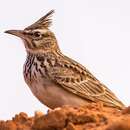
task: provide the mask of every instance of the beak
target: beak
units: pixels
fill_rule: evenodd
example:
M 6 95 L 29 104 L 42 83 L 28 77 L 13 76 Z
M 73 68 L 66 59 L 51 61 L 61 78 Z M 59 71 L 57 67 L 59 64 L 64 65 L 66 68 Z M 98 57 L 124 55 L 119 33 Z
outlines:
M 22 30 L 8 30 L 4 32 L 10 34 L 11 34 L 19 37 L 23 39 L 25 38 L 25 32 Z

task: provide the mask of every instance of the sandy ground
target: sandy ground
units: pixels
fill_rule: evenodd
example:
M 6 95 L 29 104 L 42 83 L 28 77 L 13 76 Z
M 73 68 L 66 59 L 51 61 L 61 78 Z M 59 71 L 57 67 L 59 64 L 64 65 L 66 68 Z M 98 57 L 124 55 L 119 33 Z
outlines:
M 11 119 L 13 120 L 2 121 L 1 119 L 0 124 L 0 130 L 130 130 L 130 107 L 128 107 L 121 111 L 115 108 L 113 108 L 103 107 L 102 104 L 98 104 L 92 103 L 85 106 L 79 107 L 75 107 L 65 106 L 61 108 L 58 108 L 54 110 L 49 111 L 47 114 L 44 114 L 40 112 L 36 112 L 34 116 L 29 118 L 27 114 L 22 112 L 16 115 Z

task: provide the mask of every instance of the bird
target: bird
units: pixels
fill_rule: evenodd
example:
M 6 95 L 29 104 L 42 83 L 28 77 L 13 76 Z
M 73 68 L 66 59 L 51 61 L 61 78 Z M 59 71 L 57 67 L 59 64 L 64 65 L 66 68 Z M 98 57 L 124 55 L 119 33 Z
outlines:
M 27 57 L 23 69 L 23 73 L 26 84 L 27 84 L 35 97 L 42 103 L 51 109 L 56 109 L 54 108 L 65 106 L 63 105 L 77 106 L 81 106 L 86 104 L 93 103 L 101 102 L 104 106 L 111 107 L 119 109 L 123 109 L 125 106 L 116 96 L 111 90 L 102 83 L 85 67 L 76 61 L 67 56 L 60 50 L 58 42 L 55 34 L 51 31 L 50 27 L 52 24 L 52 16 L 55 11 L 51 10 L 37 21 L 31 25 L 22 30 L 8 30 L 4 32 L 10 34 L 11 34 L 21 38 L 23 42 L 27 53 Z

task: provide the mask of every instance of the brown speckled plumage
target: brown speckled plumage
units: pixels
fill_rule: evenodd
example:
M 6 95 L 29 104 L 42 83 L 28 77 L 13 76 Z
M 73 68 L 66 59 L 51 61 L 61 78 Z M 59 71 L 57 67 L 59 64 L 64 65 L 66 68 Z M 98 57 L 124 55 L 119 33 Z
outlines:
M 51 23 L 51 21 L 50 17 L 54 11 L 52 10 L 39 20 L 30 26 L 28 27 L 23 30 L 10 30 L 5 32 L 12 34 L 13 34 L 22 38 L 27 52 L 27 58 L 24 67 L 24 77 L 26 82 L 35 96 L 44 104 L 51 108 L 59 107 L 63 105 L 71 105 L 75 106 L 84 105 L 89 102 L 101 102 L 105 105 L 112 107 L 116 107 L 120 109 L 121 109 L 125 106 L 123 104 L 108 88 L 93 76 L 87 69 L 77 62 L 66 56 L 61 52 L 58 46 L 56 38 L 53 32 L 50 31 L 49 27 Z

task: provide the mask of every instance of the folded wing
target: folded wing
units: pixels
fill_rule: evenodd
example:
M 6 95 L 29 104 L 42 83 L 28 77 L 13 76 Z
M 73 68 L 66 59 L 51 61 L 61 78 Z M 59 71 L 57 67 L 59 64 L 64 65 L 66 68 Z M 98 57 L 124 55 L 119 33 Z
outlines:
M 104 105 L 110 106 L 117 107 L 121 109 L 124 107 L 123 103 L 116 97 L 114 93 L 110 92 L 112 91 L 110 90 L 98 80 L 87 70 L 82 66 L 78 64 L 78 63 L 71 60 L 71 64 L 67 63 L 68 64 L 61 64 L 63 65 L 56 66 L 49 70 L 50 75 L 49 73 L 51 79 L 65 89 L 81 97 L 91 101 L 96 102 L 100 101 L 104 103 Z

